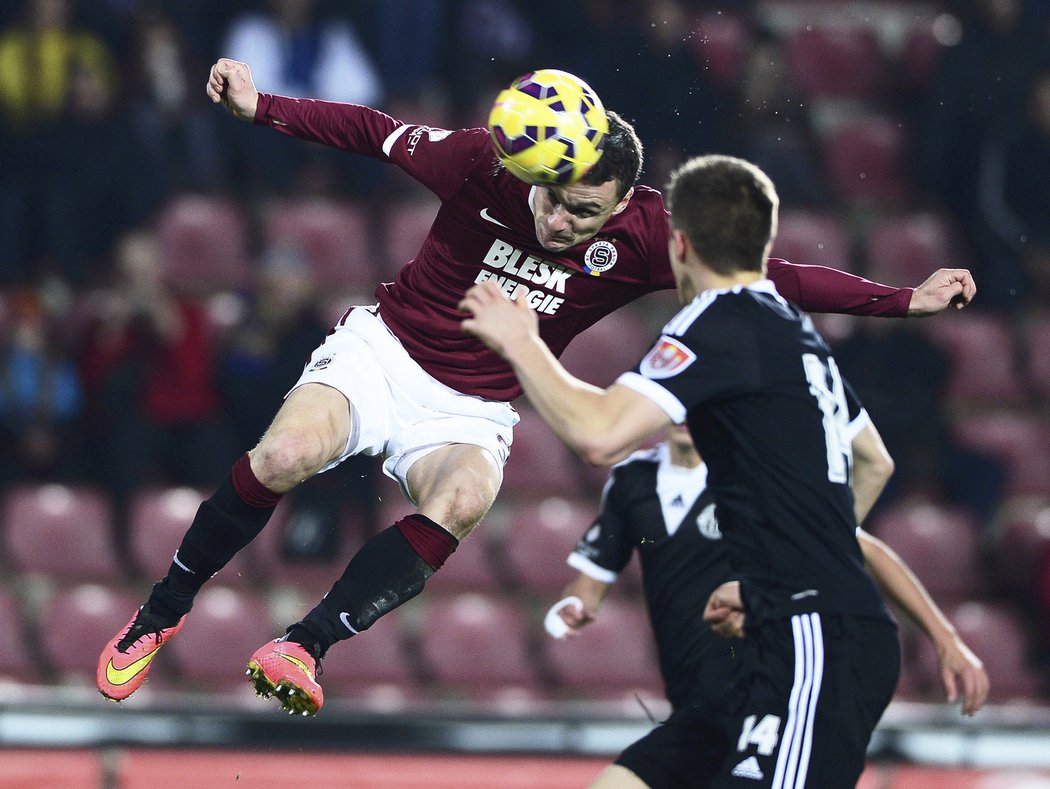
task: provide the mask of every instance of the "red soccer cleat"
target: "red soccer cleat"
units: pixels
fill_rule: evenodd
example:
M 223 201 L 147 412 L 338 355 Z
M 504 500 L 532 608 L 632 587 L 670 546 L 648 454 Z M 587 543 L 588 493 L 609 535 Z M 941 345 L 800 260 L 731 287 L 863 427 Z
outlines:
M 165 627 L 163 620 L 150 613 L 144 605 L 138 610 L 125 627 L 104 648 L 99 659 L 96 679 L 99 692 L 105 697 L 118 702 L 127 698 L 141 686 L 147 677 L 150 666 L 159 649 L 180 630 L 185 620 L 185 615 L 173 626 Z
M 246 672 L 258 695 L 264 698 L 277 697 L 285 711 L 290 714 L 313 715 L 323 706 L 323 692 L 315 677 L 319 668 L 318 662 L 310 652 L 299 643 L 277 639 L 258 649 L 249 660 Z

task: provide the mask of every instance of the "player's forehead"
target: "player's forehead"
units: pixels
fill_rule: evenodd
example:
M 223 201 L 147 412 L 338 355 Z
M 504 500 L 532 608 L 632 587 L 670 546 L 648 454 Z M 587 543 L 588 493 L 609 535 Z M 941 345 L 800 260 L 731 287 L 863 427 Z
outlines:
M 616 182 L 611 180 L 600 185 L 578 183 L 567 185 L 551 185 L 544 188 L 552 202 L 562 205 L 571 210 L 584 208 L 601 211 L 610 210 L 618 204 L 618 199 Z

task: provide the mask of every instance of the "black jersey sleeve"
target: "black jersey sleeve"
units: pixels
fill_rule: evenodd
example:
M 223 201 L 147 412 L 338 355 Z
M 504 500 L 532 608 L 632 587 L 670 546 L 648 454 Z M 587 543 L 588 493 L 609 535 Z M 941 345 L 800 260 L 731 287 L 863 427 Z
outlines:
M 632 545 L 629 533 L 629 522 L 625 480 L 626 466 L 620 465 L 613 469 L 603 491 L 599 513 L 567 560 L 571 566 L 600 581 L 612 584 L 631 558 Z

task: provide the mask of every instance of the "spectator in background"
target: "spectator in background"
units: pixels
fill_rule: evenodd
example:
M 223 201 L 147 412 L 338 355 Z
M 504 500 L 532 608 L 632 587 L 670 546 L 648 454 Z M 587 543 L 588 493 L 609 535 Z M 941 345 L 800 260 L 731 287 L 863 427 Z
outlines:
M 232 435 L 223 415 L 214 366 L 211 330 L 204 305 L 176 294 L 165 278 L 156 239 L 146 232 L 131 232 L 120 241 L 115 255 L 112 285 L 91 295 L 91 313 L 81 358 L 84 382 L 92 403 L 90 439 L 96 454 L 101 481 L 121 500 L 145 483 L 211 485 L 231 459 Z
M 228 57 L 251 62 L 256 79 L 270 87 L 275 94 L 290 96 L 309 96 L 327 100 L 376 106 L 383 100 L 383 89 L 377 68 L 347 19 L 322 13 L 317 0 L 268 0 L 265 11 L 248 12 L 234 19 L 227 32 L 221 51 Z M 265 191 L 282 192 L 292 186 L 301 192 L 328 194 L 347 187 L 358 193 L 368 189 L 374 179 L 368 176 L 375 169 L 367 163 L 333 155 L 331 150 L 317 146 L 296 146 L 280 136 L 251 134 L 251 130 L 227 128 L 238 137 L 237 146 L 247 154 L 243 161 L 250 183 L 260 185 Z
M 80 473 L 79 420 L 83 405 L 80 381 L 63 329 L 68 326 L 69 293 L 61 284 L 54 282 L 43 289 L 21 291 L 11 298 L 7 307 L 7 320 L 0 324 L 0 447 L 0 482 L 19 480 L 51 481 L 56 479 L 69 480 Z
M 110 115 L 116 80 L 116 65 L 112 53 L 95 33 L 72 26 L 72 7 L 68 0 L 26 0 L 20 21 L 0 33 L 0 260 L 3 264 L 0 277 L 20 284 L 38 273 L 39 258 L 51 259 L 70 277 L 82 279 L 84 260 L 94 252 L 101 228 L 93 215 L 76 212 L 88 205 L 97 210 L 96 194 L 83 195 L 83 187 L 114 183 L 121 176 L 108 174 L 102 184 L 94 183 L 98 173 L 90 171 L 99 140 L 90 134 Z M 88 133 L 89 140 L 68 150 L 69 134 Z M 84 126 L 74 131 L 69 124 Z
M 1045 28 L 1033 24 L 1026 18 L 1023 0 L 968 0 L 964 4 L 962 40 L 945 53 L 930 93 L 924 127 L 918 138 L 923 181 L 934 197 L 955 213 L 962 227 L 974 227 L 977 222 L 977 169 L 983 142 L 992 127 L 1023 104 L 1026 88 L 1041 59 L 1050 51 L 1050 39 Z M 977 271 L 976 275 L 983 282 L 987 272 Z
M 201 100 L 195 79 L 192 83 L 187 76 L 199 73 L 203 68 L 185 42 L 183 33 L 164 10 L 157 8 L 141 9 L 133 18 L 133 41 L 127 72 L 130 119 L 135 145 L 143 159 L 149 162 L 150 178 L 133 178 L 137 193 L 133 213 L 125 220 L 130 224 L 144 223 L 173 192 L 187 190 L 205 192 L 221 188 L 228 182 L 218 150 L 218 131 L 214 115 L 206 111 L 207 103 Z
M 988 263 L 981 280 L 990 286 L 985 290 L 998 304 L 1010 307 L 1045 304 L 1050 297 L 1050 60 L 1048 66 L 1039 71 L 1031 82 L 1026 103 L 1015 113 L 1007 116 L 987 141 L 980 160 L 979 198 L 984 235 L 982 239 Z

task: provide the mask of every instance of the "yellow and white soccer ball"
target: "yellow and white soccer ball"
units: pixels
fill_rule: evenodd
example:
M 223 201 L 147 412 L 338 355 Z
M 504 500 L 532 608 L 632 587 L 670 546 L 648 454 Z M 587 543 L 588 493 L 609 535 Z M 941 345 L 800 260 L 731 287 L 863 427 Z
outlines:
M 570 73 L 555 69 L 542 69 L 522 75 L 497 96 L 489 115 L 488 126 L 499 159 L 513 175 L 531 184 L 570 184 L 580 179 L 600 159 L 608 130 L 608 120 L 601 100 L 587 83 Z

